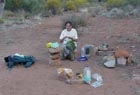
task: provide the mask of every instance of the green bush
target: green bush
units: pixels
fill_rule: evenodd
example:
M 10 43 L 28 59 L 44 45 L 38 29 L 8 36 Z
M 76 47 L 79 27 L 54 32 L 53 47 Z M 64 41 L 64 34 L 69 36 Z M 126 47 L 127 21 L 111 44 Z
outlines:
M 98 0 L 87 0 L 88 2 L 93 3 L 98 2 Z
M 0 24 L 4 23 L 4 19 L 2 18 L 0 18 Z
M 70 0 L 68 0 L 67 2 L 66 0 L 65 10 L 76 10 L 77 8 L 74 1 Z
M 39 11 L 43 9 L 43 0 L 22 0 L 21 3 L 21 8 L 25 10 L 26 11 L 34 13 L 41 12 Z
M 88 5 L 88 1 L 86 0 L 75 0 L 75 4 L 77 8 L 86 7 L 84 6 Z
M 125 0 L 107 0 L 106 4 L 108 8 L 116 7 L 120 7 L 124 5 L 125 4 Z
M 4 18 L 13 17 L 16 15 L 14 12 L 5 10 L 3 14 L 3 16 Z
M 65 26 L 65 22 L 67 21 L 71 21 L 74 28 L 83 27 L 83 26 L 87 26 L 87 19 L 85 15 L 78 16 L 74 14 L 67 16 L 62 19 L 62 27 L 64 30 Z
M 6 4 L 5 8 L 8 10 L 15 11 L 21 10 L 25 10 L 26 12 L 30 12 L 35 13 L 40 11 L 41 9 L 42 11 L 43 5 L 43 1 L 45 0 L 6 0 Z
M 6 0 L 6 2 L 5 9 L 9 10 L 14 11 L 18 9 L 20 5 L 20 0 Z
M 135 5 L 135 6 L 139 5 L 140 7 L 140 0 L 126 0 L 127 4 Z
M 69 0 L 65 1 L 64 5 L 65 3 L 64 8 L 66 10 L 76 10 L 80 8 L 85 7 L 87 4 L 88 6 L 88 1 L 86 0 Z M 64 1 L 63 0 L 63 2 L 64 2 Z
M 45 4 L 45 8 L 48 10 L 50 10 L 53 15 L 59 14 L 61 11 L 61 1 L 59 0 L 47 0 Z

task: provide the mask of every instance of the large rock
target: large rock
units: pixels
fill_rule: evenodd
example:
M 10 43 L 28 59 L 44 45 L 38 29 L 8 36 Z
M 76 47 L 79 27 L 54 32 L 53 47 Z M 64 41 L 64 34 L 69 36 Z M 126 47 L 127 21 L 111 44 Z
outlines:
M 49 53 L 52 54 L 57 54 L 61 52 L 62 50 L 62 48 L 60 47 L 56 47 L 58 48 L 49 48 Z

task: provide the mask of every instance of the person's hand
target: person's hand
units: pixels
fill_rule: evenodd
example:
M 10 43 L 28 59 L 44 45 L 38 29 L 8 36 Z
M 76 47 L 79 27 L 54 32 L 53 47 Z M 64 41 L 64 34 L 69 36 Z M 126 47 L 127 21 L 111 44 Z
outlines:
M 64 40 L 65 38 L 74 39 L 72 37 L 66 36 L 65 35 Z
M 71 37 L 68 37 L 68 38 L 73 40 L 75 38 Z
M 64 39 L 66 38 L 70 38 L 67 36 L 65 36 Z

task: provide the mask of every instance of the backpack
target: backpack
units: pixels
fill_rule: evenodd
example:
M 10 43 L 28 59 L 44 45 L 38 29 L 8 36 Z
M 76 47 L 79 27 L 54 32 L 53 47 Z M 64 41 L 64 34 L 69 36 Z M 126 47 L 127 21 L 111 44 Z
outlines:
M 12 69 L 15 65 L 22 64 L 27 68 L 31 66 L 31 65 L 35 63 L 36 59 L 32 56 L 26 56 L 20 57 L 22 56 L 13 55 L 15 56 L 10 56 L 4 57 L 5 62 L 7 63 L 7 67 L 10 69 Z

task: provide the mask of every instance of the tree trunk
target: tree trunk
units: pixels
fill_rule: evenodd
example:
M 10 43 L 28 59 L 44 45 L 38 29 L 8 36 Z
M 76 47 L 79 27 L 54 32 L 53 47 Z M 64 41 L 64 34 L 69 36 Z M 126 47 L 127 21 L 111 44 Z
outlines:
M 3 12 L 5 5 L 5 0 L 0 0 L 0 18 L 2 18 Z

